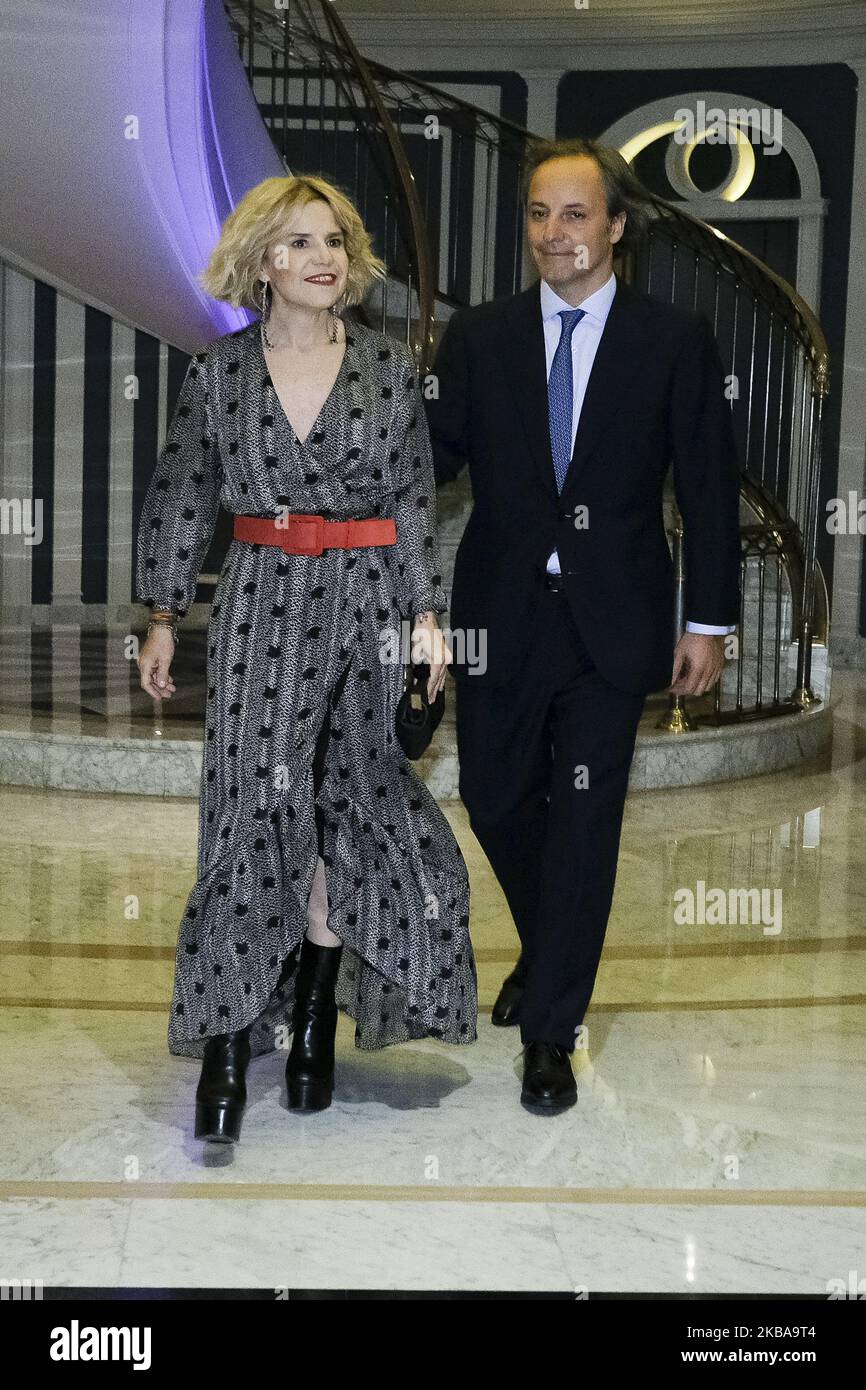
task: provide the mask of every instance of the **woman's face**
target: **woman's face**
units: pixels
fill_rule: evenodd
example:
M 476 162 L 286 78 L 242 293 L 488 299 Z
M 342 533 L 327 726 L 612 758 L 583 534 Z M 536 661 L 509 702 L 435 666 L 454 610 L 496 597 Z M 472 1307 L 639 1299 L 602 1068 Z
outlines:
M 317 199 L 296 210 L 287 224 L 284 238 L 270 247 L 262 265 L 262 275 L 270 278 L 274 294 L 288 305 L 304 308 L 327 309 L 339 299 L 345 288 L 348 274 L 348 259 L 344 243 L 344 236 L 327 201 Z

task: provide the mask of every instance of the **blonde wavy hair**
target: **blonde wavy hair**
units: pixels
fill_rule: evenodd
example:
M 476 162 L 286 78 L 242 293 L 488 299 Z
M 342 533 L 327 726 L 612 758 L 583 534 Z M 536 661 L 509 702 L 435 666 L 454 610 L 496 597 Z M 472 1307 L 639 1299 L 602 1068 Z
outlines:
M 294 211 L 316 200 L 326 201 L 344 238 L 348 267 L 344 299 L 347 307 L 361 303 L 374 279 L 383 280 L 388 272 L 385 263 L 373 253 L 371 238 L 352 202 L 340 189 L 316 174 L 267 178 L 249 190 L 225 220 L 219 240 L 212 252 L 207 267 L 198 278 L 205 291 L 215 299 L 258 312 L 262 306 L 254 296 L 264 257 L 270 248 L 287 235 L 287 220 Z

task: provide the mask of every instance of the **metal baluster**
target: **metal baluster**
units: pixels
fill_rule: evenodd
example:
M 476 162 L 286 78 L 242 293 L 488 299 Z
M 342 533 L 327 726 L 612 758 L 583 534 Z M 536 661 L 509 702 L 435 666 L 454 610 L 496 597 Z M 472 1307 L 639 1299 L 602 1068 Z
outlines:
M 809 492 L 807 510 L 807 528 L 804 538 L 804 572 L 803 595 L 797 666 L 797 683 L 791 698 L 803 709 L 819 702 L 811 687 L 811 668 L 814 594 L 817 545 L 818 495 L 821 455 L 821 429 L 826 380 L 822 374 L 813 385 L 810 414 L 815 424 L 810 426 Z
M 733 319 L 731 339 L 731 371 L 733 375 L 735 389 L 732 393 L 732 410 L 735 411 L 736 402 L 739 398 L 739 374 L 737 370 L 737 345 L 739 322 L 739 297 L 740 283 L 739 279 L 735 278 L 733 290 Z
M 354 160 L 353 179 L 352 185 L 357 198 L 361 180 L 360 171 L 360 155 L 362 140 L 357 125 L 353 125 Z
M 810 479 L 808 454 L 805 442 L 807 427 L 807 404 L 809 400 L 809 368 L 801 345 L 799 351 L 800 373 L 800 399 L 797 453 L 798 467 L 798 507 L 795 520 L 804 532 L 807 520 L 807 503 Z
M 341 90 L 338 82 L 333 83 L 334 94 L 333 99 L 334 111 L 333 126 L 334 142 L 333 165 L 335 179 L 340 179 L 339 167 L 340 133 L 340 102 Z
M 736 711 L 741 716 L 743 709 L 743 692 L 745 645 L 744 638 L 746 629 L 745 622 L 745 600 L 748 569 L 748 551 L 741 558 L 741 575 L 739 616 L 738 631 L 740 635 L 740 640 L 738 652 L 736 690 Z
M 309 167 L 307 153 L 308 143 L 307 139 L 308 131 L 309 87 L 309 69 L 305 61 L 303 67 L 302 96 L 302 133 L 301 166 L 304 170 Z
M 491 212 L 492 169 L 492 149 L 488 143 L 487 148 L 487 161 L 485 179 L 484 233 L 483 240 L 482 279 L 482 299 L 487 300 L 489 296 L 489 276 L 488 271 L 489 263 Z
M 810 479 L 810 462 L 808 450 L 809 423 L 811 399 L 809 387 L 810 381 L 810 369 L 802 345 L 798 342 L 799 372 L 799 398 L 796 454 L 798 465 L 798 481 L 796 522 L 805 535 Z
M 752 315 L 752 329 L 750 353 L 749 382 L 747 409 L 747 419 L 745 453 L 744 461 L 746 469 L 749 470 L 750 456 L 751 429 L 756 343 L 757 317 L 758 308 L 757 297 L 752 287 L 753 310 Z
M 463 136 L 454 123 L 453 136 L 455 146 L 456 160 L 452 159 L 452 184 L 456 194 L 450 203 L 449 228 L 449 292 L 456 297 L 457 291 L 457 270 L 461 177 Z
M 758 560 L 758 622 L 757 645 L 756 674 L 756 711 L 761 711 L 763 704 L 763 661 L 764 639 L 764 608 L 765 586 L 765 554 L 761 550 Z
M 517 293 L 522 287 L 522 255 L 524 231 L 524 206 L 522 198 L 522 165 L 517 161 L 516 166 L 516 192 L 515 205 L 516 209 L 514 235 L 513 289 Z
M 669 533 L 672 539 L 672 555 L 674 575 L 673 647 L 677 644 L 684 630 L 685 620 L 684 601 L 685 575 L 682 520 L 678 507 L 674 503 L 673 514 L 673 526 Z M 687 713 L 684 696 L 671 693 L 669 697 L 669 706 L 667 712 L 657 721 L 656 728 L 674 734 L 683 733 L 695 728 L 694 722 Z
M 799 526 L 800 462 L 797 455 L 796 435 L 797 431 L 797 404 L 799 396 L 799 386 L 800 364 L 799 348 L 792 331 L 790 342 L 789 386 L 790 398 L 786 407 L 788 434 L 788 472 L 785 502 L 787 511 Z
M 369 149 L 365 149 L 364 174 L 363 197 L 363 220 L 366 224 L 368 217 L 369 192 L 370 158 Z
M 382 288 L 381 332 L 387 332 L 387 315 L 388 293 L 393 266 L 393 261 L 390 255 L 389 237 L 391 212 L 391 194 L 386 190 L 385 195 L 385 222 L 383 243 L 384 247 L 384 255 L 387 265 L 387 275 Z
M 288 163 L 289 99 L 290 65 L 290 19 L 287 11 L 283 23 L 283 101 L 282 124 L 282 143 L 281 152 L 284 163 Z
M 766 381 L 764 405 L 763 430 L 762 449 L 760 471 L 760 477 L 762 484 L 766 485 L 766 460 L 768 440 L 768 431 L 770 387 L 772 368 L 772 348 L 774 316 L 771 308 L 768 313 L 768 330 L 766 376 Z
M 785 385 L 786 379 L 786 367 L 788 340 L 788 324 L 784 321 L 783 326 L 780 369 L 779 410 L 777 425 L 777 439 L 775 469 L 775 494 L 778 498 L 779 493 L 781 472 L 781 453 L 783 429 Z
M 248 79 L 254 92 L 254 60 L 253 55 L 255 20 L 255 7 L 253 0 L 249 0 L 247 11 L 247 55 L 246 64 Z
M 780 696 L 782 625 L 783 581 L 783 564 L 781 551 L 777 548 L 776 557 L 776 618 L 774 648 L 774 668 L 773 701 L 775 707 L 779 704 Z
M 270 49 L 270 83 L 269 114 L 267 122 L 267 126 L 270 134 L 273 138 L 275 127 L 276 91 L 277 65 L 277 54 L 275 48 L 271 44 Z
M 319 114 L 316 164 L 321 168 L 324 164 L 325 128 L 325 86 L 326 74 L 323 56 L 320 54 L 318 70 Z
M 441 139 L 436 141 L 424 138 L 425 158 L 424 181 L 424 210 L 428 225 L 432 228 L 432 204 L 430 191 L 433 147 L 437 146 L 441 149 Z M 436 266 L 435 283 L 438 289 L 441 285 L 441 246 L 437 237 Z

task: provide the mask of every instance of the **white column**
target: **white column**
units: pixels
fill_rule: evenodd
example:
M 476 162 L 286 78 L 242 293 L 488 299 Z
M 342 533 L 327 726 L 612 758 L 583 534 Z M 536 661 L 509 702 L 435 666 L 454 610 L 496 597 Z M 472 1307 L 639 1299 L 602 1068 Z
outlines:
M 557 67 L 536 69 L 520 68 L 520 74 L 527 83 L 528 97 L 526 128 L 531 134 L 548 138 L 554 138 L 556 134 L 556 113 L 558 84 L 566 69 Z

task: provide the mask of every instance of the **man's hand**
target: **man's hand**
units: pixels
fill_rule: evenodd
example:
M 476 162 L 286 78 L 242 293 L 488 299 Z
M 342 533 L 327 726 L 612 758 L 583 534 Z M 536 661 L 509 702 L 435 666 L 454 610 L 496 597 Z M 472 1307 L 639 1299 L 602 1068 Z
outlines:
M 714 686 L 720 677 L 725 664 L 724 636 L 720 635 L 685 632 L 677 644 L 674 655 L 672 681 L 667 690 L 676 695 L 702 695 Z
M 453 661 L 453 656 L 445 640 L 435 611 L 416 614 L 414 621 L 411 640 L 411 660 L 418 664 L 427 663 L 431 669 L 427 685 L 428 700 L 432 703 L 445 683 L 447 672 L 447 665 Z

